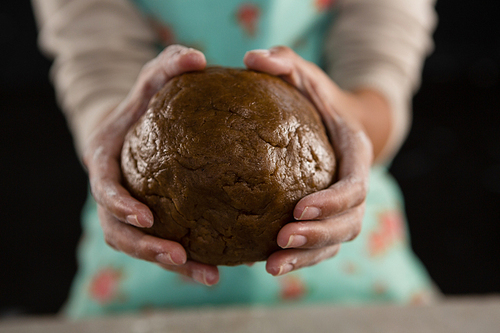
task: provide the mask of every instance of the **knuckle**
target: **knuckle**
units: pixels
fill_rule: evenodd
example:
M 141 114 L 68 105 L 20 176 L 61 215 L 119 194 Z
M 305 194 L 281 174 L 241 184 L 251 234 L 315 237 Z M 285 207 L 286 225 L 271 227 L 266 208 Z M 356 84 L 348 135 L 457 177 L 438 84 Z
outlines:
M 177 59 L 184 54 L 188 53 L 190 49 L 182 45 L 178 44 L 172 44 L 166 48 L 157 56 L 156 60 L 158 64 L 163 64 L 168 63 L 174 59 Z
M 141 87 L 141 91 L 143 95 L 148 96 L 153 94 L 157 89 L 156 85 L 155 85 L 148 79 L 146 79 L 142 82 Z
M 369 188 L 368 181 L 363 180 L 363 181 L 360 182 L 360 185 L 359 194 L 362 199 L 362 201 L 363 203 L 368 193 Z
M 324 217 L 331 217 L 339 213 L 344 211 L 349 208 L 349 200 L 347 191 L 338 191 L 337 189 L 329 188 L 324 191 L 324 195 L 326 207 L 325 212 L 326 210 Z
M 141 259 L 147 259 L 145 255 L 144 254 L 144 248 L 139 242 L 138 244 L 134 244 L 129 253 L 127 254 L 130 256 L 134 258 Z
M 353 206 L 357 206 L 361 205 L 365 202 L 369 187 L 368 185 L 368 181 L 364 179 L 361 179 L 357 177 L 353 176 L 350 180 L 350 183 L 354 185 L 353 198 Z
M 184 46 L 179 44 L 172 44 L 168 46 L 161 52 L 162 57 L 163 55 L 167 55 L 169 56 L 176 53 L 183 52 L 181 51 L 188 49 Z
M 152 261 L 156 253 L 149 242 L 150 237 L 148 237 L 144 235 L 140 239 L 134 246 L 133 249 L 133 253 L 130 255 L 137 258 L 141 258 L 145 260 Z
M 358 237 L 361 232 L 362 228 L 362 224 L 360 223 L 354 223 L 353 230 L 352 228 L 352 233 L 348 241 L 351 241 Z
M 330 243 L 335 242 L 335 237 L 331 237 L 333 236 L 326 232 L 320 232 L 315 234 L 314 238 L 313 242 L 314 240 L 315 247 L 324 247 L 325 245 L 329 245 Z
M 119 249 L 113 236 L 111 235 L 113 234 L 106 233 L 104 236 L 104 240 L 107 245 L 114 249 L 118 251 Z
M 282 55 L 289 56 L 293 54 L 294 54 L 294 52 L 290 47 L 282 45 L 279 45 L 272 48 L 271 47 L 271 52 L 274 53 L 278 53 Z

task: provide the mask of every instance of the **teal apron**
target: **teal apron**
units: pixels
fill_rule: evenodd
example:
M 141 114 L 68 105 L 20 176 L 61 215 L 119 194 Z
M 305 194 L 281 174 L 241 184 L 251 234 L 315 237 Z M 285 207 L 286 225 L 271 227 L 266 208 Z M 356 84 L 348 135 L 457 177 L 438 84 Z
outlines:
M 280 277 L 273 277 L 265 271 L 265 261 L 252 266 L 220 267 L 220 283 L 211 287 L 198 284 L 190 279 L 162 269 L 154 264 L 132 258 L 107 246 L 98 220 L 96 206 L 90 195 L 83 213 L 83 235 L 78 250 L 79 268 L 64 312 L 71 317 L 80 317 L 153 308 L 172 308 L 211 305 L 256 304 L 273 306 L 314 303 L 333 303 L 350 304 L 387 301 L 401 303 L 420 302 L 432 296 L 434 291 L 432 282 L 422 265 L 411 250 L 400 189 L 384 167 L 372 168 L 362 232 L 354 241 L 344 244 L 337 256 L 311 267 L 301 269 Z M 257 0 L 249 1 L 227 0 L 138 0 L 134 2 L 158 33 L 162 47 L 174 43 L 194 47 L 204 52 L 209 64 L 242 67 L 244 53 L 249 50 L 267 48 L 277 45 L 287 45 L 303 57 L 320 65 L 325 32 L 334 18 L 334 0 Z

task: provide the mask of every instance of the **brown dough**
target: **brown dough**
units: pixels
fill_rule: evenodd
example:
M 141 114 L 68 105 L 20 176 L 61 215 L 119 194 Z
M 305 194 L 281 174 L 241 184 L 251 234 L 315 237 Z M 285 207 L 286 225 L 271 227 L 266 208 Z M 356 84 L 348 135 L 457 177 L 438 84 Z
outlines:
M 246 70 L 213 67 L 203 71 L 184 74 L 171 80 L 153 97 L 148 110 L 130 130 L 125 140 L 122 153 L 122 168 L 125 186 L 133 196 L 150 207 L 155 217 L 154 227 L 142 231 L 156 236 L 178 242 L 185 247 L 189 259 L 212 265 L 235 265 L 247 262 L 266 260 L 270 254 L 279 249 L 276 241 L 278 232 L 283 225 L 293 220 L 292 212 L 297 202 L 306 195 L 329 186 L 333 180 L 335 168 L 334 154 L 321 120 L 312 104 L 292 86 L 277 77 Z

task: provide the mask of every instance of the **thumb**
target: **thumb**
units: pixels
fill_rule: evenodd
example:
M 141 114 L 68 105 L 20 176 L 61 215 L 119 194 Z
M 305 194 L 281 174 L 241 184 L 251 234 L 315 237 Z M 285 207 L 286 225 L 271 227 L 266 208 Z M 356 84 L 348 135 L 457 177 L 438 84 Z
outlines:
M 335 101 L 342 98 L 341 89 L 316 65 L 302 58 L 291 49 L 284 46 L 278 46 L 267 50 L 255 50 L 247 52 L 244 58 L 244 62 L 247 68 L 268 73 L 272 75 L 278 76 L 294 86 L 314 104 L 324 119 L 330 116 L 330 109 Z
M 134 85 L 129 93 L 122 103 L 115 109 L 114 117 L 110 117 L 111 123 L 118 127 L 114 131 L 110 131 L 119 137 L 123 137 L 128 128 L 133 125 L 146 110 L 149 102 L 153 95 L 157 92 L 171 79 L 176 76 L 186 72 L 200 70 L 204 69 L 206 65 L 206 59 L 202 52 L 197 50 L 179 45 L 171 45 L 165 49 L 155 58 L 144 65 Z
M 278 76 L 293 85 L 312 102 L 320 114 L 328 130 L 336 155 L 340 159 L 339 168 L 339 178 L 354 174 L 361 175 L 364 180 L 366 172 L 364 166 L 371 164 L 371 145 L 359 122 L 349 114 L 348 110 L 344 110 L 340 117 L 340 108 L 349 104 L 348 100 L 349 96 L 332 81 L 325 72 L 316 65 L 302 58 L 288 47 L 280 46 L 265 50 L 248 51 L 244 58 L 245 65 L 250 69 L 264 72 Z M 356 165 L 363 166 L 362 170 L 354 170 Z

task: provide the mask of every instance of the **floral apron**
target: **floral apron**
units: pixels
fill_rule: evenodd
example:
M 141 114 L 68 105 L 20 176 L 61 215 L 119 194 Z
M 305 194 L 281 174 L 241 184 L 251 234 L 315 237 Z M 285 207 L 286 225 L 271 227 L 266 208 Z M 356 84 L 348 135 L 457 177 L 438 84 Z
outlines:
M 423 266 L 412 252 L 404 214 L 403 202 L 400 190 L 385 168 L 379 166 L 372 169 L 362 233 L 354 240 L 343 245 L 337 256 L 311 267 L 301 269 L 280 277 L 273 277 L 265 271 L 265 261 L 252 266 L 220 267 L 220 283 L 211 287 L 198 284 L 190 279 L 164 270 L 153 264 L 130 257 L 107 246 L 100 227 L 95 203 L 90 195 L 82 216 L 83 234 L 78 250 L 79 269 L 75 278 L 69 299 L 63 311 L 71 317 L 80 317 L 153 308 L 171 308 L 213 305 L 255 304 L 273 306 L 314 303 L 334 303 L 349 304 L 386 301 L 402 303 L 420 302 L 433 296 L 433 285 Z M 242 67 L 244 53 L 249 50 L 267 48 L 277 45 L 287 45 L 303 57 L 320 65 L 325 32 L 335 16 L 333 0 L 256 0 L 250 1 L 228 0 L 137 0 L 133 3 L 142 11 L 157 32 L 163 45 L 178 43 L 196 48 L 205 53 L 209 64 Z

